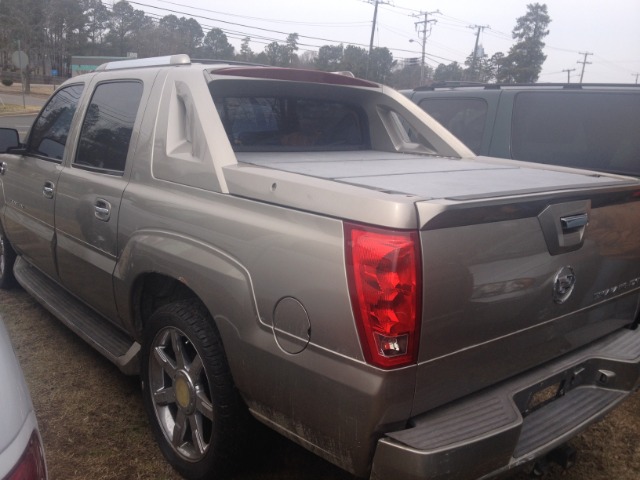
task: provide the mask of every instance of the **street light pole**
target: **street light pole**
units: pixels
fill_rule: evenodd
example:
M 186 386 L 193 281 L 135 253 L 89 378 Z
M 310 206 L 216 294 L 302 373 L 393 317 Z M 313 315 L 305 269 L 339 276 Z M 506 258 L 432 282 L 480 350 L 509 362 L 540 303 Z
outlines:
M 421 87 L 424 83 L 425 65 L 425 43 L 414 39 L 410 39 L 409 42 L 413 43 L 417 43 L 421 45 L 422 51 L 421 61 L 420 68 L 421 68 L 420 73 L 420 83 Z

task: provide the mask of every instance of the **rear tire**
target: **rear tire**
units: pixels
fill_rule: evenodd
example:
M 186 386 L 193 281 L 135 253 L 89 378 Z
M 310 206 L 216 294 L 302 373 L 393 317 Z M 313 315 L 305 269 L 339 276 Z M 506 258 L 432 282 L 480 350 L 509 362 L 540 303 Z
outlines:
M 244 438 L 248 413 L 233 383 L 219 333 L 206 309 L 199 303 L 192 301 L 180 301 L 160 307 L 151 317 L 145 330 L 142 354 L 142 377 L 144 404 L 151 423 L 154 435 L 163 453 L 173 467 L 185 477 L 191 479 L 217 478 L 224 475 L 234 463 L 234 455 L 241 450 L 240 443 Z
M 16 258 L 16 254 L 3 232 L 0 230 L 0 289 L 9 289 L 15 287 L 17 283 L 13 271 Z

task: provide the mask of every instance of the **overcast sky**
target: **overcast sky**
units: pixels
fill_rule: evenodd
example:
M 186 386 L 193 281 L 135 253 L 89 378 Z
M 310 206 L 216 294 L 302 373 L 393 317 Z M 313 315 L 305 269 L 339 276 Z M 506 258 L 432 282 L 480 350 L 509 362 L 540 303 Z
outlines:
M 223 29 L 238 50 L 242 36 L 252 37 L 251 49 L 257 54 L 271 41 L 284 42 L 288 33 L 299 33 L 300 53 L 306 50 L 317 51 L 321 45 L 344 43 L 358 45 L 368 49 L 371 37 L 375 0 L 245 0 L 225 1 L 205 0 L 130 0 L 131 5 L 156 17 L 170 14 L 196 18 L 206 32 L 215 27 Z M 539 82 L 565 82 L 569 71 L 572 82 L 578 82 L 587 52 L 583 82 L 635 83 L 640 72 L 640 0 L 614 0 L 606 2 L 593 0 L 546 0 L 551 22 L 544 52 L 547 56 Z M 518 18 L 527 12 L 526 5 L 535 2 L 524 0 L 430 0 L 389 0 L 379 5 L 373 45 L 389 48 L 396 59 L 418 57 L 422 54 L 415 23 L 424 20 L 424 12 L 428 13 L 430 31 L 425 46 L 427 63 L 434 68 L 440 63 L 463 62 L 473 49 L 478 26 L 486 26 L 480 36 L 480 43 L 489 57 L 497 52 L 507 53 L 513 42 L 511 34 Z

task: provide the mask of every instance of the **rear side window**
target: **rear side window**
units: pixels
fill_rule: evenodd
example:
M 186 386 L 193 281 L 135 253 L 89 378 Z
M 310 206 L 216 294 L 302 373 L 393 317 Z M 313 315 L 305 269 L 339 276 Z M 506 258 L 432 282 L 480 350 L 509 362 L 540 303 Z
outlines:
M 640 94 L 585 92 L 523 92 L 516 96 L 512 121 L 512 155 L 514 159 L 589 169 L 640 176 Z
M 419 102 L 419 106 L 451 132 L 476 154 L 480 153 L 486 120 L 488 107 L 487 103 L 484 99 L 476 98 L 453 98 L 428 98 Z
M 98 85 L 92 97 L 84 119 L 74 165 L 107 173 L 120 174 L 124 172 L 127 155 L 135 121 L 143 90 L 143 83 L 136 81 L 106 83 Z
M 289 97 L 261 96 L 230 96 L 228 97 L 214 97 L 214 101 L 230 141 L 235 151 L 256 151 L 275 150 L 279 151 L 342 150 L 354 150 L 367 148 L 367 142 L 364 116 L 357 106 L 335 101 Z
M 83 90 L 83 85 L 72 85 L 61 89 L 54 94 L 35 122 L 30 132 L 28 147 L 30 153 L 47 157 L 53 160 L 62 160 L 73 117 L 77 108 L 78 102 Z

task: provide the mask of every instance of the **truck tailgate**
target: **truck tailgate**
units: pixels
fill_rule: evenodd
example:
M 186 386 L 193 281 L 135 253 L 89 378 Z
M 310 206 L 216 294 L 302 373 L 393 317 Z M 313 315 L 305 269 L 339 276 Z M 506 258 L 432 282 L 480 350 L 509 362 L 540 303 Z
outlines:
M 637 319 L 640 293 L 640 192 L 637 186 L 597 189 L 510 198 L 443 199 L 439 202 L 420 202 L 419 207 L 423 261 L 423 318 L 416 392 L 413 413 L 418 414 L 547 362 L 631 324 Z

